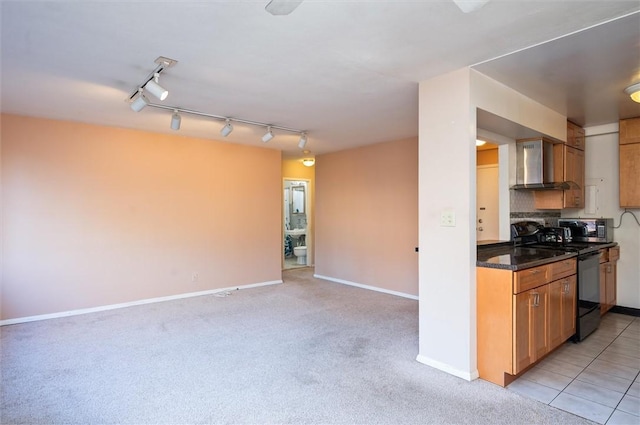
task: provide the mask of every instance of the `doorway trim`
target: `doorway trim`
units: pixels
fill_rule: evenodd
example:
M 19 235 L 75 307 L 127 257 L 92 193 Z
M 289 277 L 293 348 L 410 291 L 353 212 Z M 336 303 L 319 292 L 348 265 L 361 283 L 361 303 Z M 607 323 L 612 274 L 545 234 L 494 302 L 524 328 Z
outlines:
M 305 238 L 305 242 L 307 249 L 306 267 L 313 266 L 314 251 L 313 247 L 314 219 L 313 202 L 311 202 L 312 194 L 313 194 L 312 181 L 306 178 L 284 177 L 283 176 L 281 189 L 284 189 L 287 181 L 305 182 L 307 193 L 305 193 L 305 211 L 307 223 Z M 285 236 L 285 229 L 284 220 L 285 216 L 284 209 L 284 191 L 281 191 L 281 240 L 284 241 Z M 282 270 L 285 270 L 285 257 L 283 247 L 281 243 L 281 266 Z

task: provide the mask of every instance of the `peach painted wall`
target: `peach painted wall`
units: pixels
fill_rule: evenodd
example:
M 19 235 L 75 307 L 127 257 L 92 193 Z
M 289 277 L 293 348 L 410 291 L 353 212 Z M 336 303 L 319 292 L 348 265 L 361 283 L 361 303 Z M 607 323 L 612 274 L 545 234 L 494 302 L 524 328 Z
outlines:
M 92 125 L 7 115 L 3 115 L 1 133 L 2 153 L 2 232 L 3 260 L 1 318 L 6 319 L 53 313 L 213 289 L 280 281 L 281 217 L 281 160 L 279 151 L 191 138 Z
M 310 214 L 307 214 L 307 233 L 305 242 L 307 246 L 307 255 L 309 264 L 313 265 L 315 260 L 315 187 L 315 166 L 309 167 L 303 165 L 301 159 L 282 159 L 282 179 L 295 179 L 308 180 L 309 184 L 308 188 L 309 194 L 309 208 Z M 281 218 L 281 222 L 283 223 L 285 219 Z M 284 217 L 284 210 L 281 215 Z M 283 204 L 284 200 L 280 202 Z
M 418 294 L 418 254 L 414 251 L 418 243 L 418 139 L 408 139 L 363 147 L 319 156 L 316 163 L 316 246 L 315 271 L 317 275 L 415 296 Z
M 477 154 L 476 161 L 477 165 L 487 165 L 498 164 L 498 148 L 495 149 L 477 150 Z

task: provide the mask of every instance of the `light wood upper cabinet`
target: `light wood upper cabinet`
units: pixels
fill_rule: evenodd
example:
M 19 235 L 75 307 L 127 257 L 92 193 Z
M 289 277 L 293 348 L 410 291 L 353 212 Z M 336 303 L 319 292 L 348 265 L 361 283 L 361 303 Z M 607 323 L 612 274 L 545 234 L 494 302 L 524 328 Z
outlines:
M 638 118 L 633 118 L 619 121 L 619 144 L 629 144 L 640 143 L 640 117 L 636 117 Z
M 567 124 L 567 145 L 584 151 L 585 143 L 585 133 L 584 129 L 568 121 Z
M 625 208 L 640 208 L 640 117 L 632 119 L 622 120 L 619 123 L 619 191 L 620 207 Z
M 579 149 L 563 144 L 556 144 L 554 147 L 554 176 L 561 176 L 555 180 L 559 180 L 575 183 L 575 186 L 567 190 L 554 190 L 534 191 L 534 201 L 536 209 L 554 209 L 577 208 L 584 208 L 585 160 L 584 150 Z

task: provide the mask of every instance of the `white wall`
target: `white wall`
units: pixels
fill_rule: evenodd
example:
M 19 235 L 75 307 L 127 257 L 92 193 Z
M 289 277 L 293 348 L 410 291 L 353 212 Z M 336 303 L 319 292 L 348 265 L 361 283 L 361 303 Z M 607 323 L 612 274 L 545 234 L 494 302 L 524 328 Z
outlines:
M 476 303 L 476 236 L 475 232 L 476 188 L 476 110 L 480 108 L 519 124 L 561 140 L 566 140 L 566 117 L 475 71 L 465 68 L 421 82 L 419 86 L 419 244 L 420 248 L 419 267 L 419 361 L 465 379 L 477 378 Z M 454 228 L 439 225 L 442 211 L 453 211 L 456 221 Z
M 597 185 L 597 210 L 595 214 L 588 214 L 583 210 L 577 211 L 563 212 L 563 216 L 602 217 L 614 217 L 614 225 L 621 227 L 614 230 L 614 240 L 619 243 L 621 251 L 621 257 L 618 263 L 617 278 L 617 305 L 627 307 L 640 308 L 640 227 L 630 214 L 625 214 L 620 225 L 620 219 L 624 209 L 619 208 L 619 198 L 618 124 L 586 128 L 585 167 L 585 175 L 586 185 Z M 630 209 L 636 216 L 640 221 L 640 209 Z

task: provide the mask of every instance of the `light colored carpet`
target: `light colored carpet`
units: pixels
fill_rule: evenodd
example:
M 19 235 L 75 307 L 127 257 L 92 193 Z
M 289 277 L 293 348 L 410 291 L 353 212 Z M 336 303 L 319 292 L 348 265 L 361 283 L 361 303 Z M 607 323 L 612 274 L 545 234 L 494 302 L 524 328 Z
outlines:
M 470 383 L 416 362 L 418 303 L 412 300 L 314 279 L 311 269 L 296 269 L 284 272 L 284 284 L 232 292 L 228 297 L 205 296 L 45 321 L 1 327 L 1 423 L 6 424 L 182 424 L 186 423 L 291 424 L 313 423 L 334 424 L 502 424 L 582 424 L 590 422 L 480 380 Z

